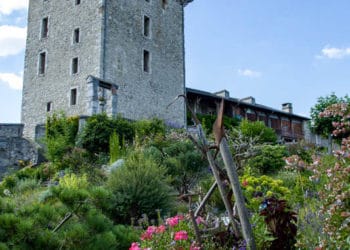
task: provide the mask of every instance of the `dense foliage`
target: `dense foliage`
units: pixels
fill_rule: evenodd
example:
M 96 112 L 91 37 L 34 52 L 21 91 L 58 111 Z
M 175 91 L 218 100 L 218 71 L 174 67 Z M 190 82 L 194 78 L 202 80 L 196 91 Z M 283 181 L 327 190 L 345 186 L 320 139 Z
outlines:
M 120 118 L 112 119 L 101 113 L 88 119 L 85 126 L 78 136 L 77 119 L 56 115 L 48 119 L 46 140 L 48 161 L 38 166 L 28 166 L 5 177 L 0 184 L 0 249 L 176 249 L 246 249 L 243 239 L 235 236 L 227 225 L 227 219 L 220 195 L 216 190 L 196 220 L 202 239 L 202 245 L 199 244 L 194 225 L 187 210 L 196 208 L 215 181 L 203 153 L 198 150 L 185 131 L 168 130 L 159 119 L 131 122 Z M 227 137 L 233 157 L 238 164 L 241 185 L 250 215 L 257 249 L 348 249 L 350 245 L 350 205 L 349 201 L 350 147 L 350 106 L 345 103 L 338 103 L 323 110 L 320 114 L 323 118 L 335 118 L 333 134 L 343 139 L 341 146 L 334 156 L 325 155 L 315 147 L 304 142 L 286 146 L 277 145 L 277 136 L 261 122 L 251 123 L 245 120 L 227 132 Z M 225 190 L 233 206 L 235 201 L 224 169 L 220 168 Z M 222 160 L 219 153 L 216 161 L 219 166 Z
M 333 116 L 325 116 L 321 115 L 326 109 L 328 107 L 334 104 L 349 103 L 350 103 L 350 99 L 347 95 L 344 97 L 337 97 L 333 92 L 331 95 L 323 97 L 319 97 L 316 104 L 312 107 L 310 112 L 311 120 L 311 125 L 310 127 L 312 132 L 319 134 L 327 138 L 332 132 L 334 130 L 333 123 L 333 122 L 337 122 L 340 120 L 340 116 L 337 115 Z

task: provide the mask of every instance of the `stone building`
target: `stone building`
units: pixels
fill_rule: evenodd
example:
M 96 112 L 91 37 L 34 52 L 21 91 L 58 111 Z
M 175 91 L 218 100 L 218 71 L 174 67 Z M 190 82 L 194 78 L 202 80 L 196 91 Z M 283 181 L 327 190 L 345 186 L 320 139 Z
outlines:
M 128 119 L 139 119 L 157 116 L 177 126 L 185 126 L 185 109 L 184 102 L 176 102 L 169 111 L 165 108 L 177 95 L 185 93 L 184 50 L 184 7 L 190 0 L 45 0 L 30 0 L 29 6 L 27 43 L 25 57 L 22 109 L 22 123 L 25 124 L 24 133 L 25 137 L 34 138 L 35 127 L 45 122 L 47 116 L 56 111 L 63 111 L 68 115 L 88 116 L 103 111 L 113 115 L 119 114 Z

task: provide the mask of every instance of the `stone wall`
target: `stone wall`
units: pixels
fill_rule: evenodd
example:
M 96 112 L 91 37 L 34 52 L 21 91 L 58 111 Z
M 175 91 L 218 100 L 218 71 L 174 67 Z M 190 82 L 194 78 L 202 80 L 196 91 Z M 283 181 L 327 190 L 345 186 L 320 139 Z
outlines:
M 118 112 L 124 117 L 132 120 L 159 117 L 176 126 L 185 126 L 185 109 L 183 99 L 179 100 L 167 109 L 168 105 L 179 95 L 185 93 L 184 68 L 184 38 L 183 7 L 177 0 L 170 0 L 162 7 L 162 1 L 106 0 L 105 50 L 104 65 L 104 78 L 118 85 Z M 144 71 L 144 50 L 149 51 L 149 71 Z M 145 36 L 145 17 L 148 18 L 148 31 Z
M 103 9 L 102 0 L 95 0 L 81 1 L 80 5 L 75 5 L 75 0 L 57 1 L 30 0 L 28 18 L 28 27 L 25 60 L 23 87 L 22 118 L 21 122 L 25 124 L 24 133 L 25 137 L 34 139 L 36 125 L 45 123 L 46 117 L 53 112 L 57 112 L 64 111 L 67 116 L 81 115 L 86 114 L 86 106 L 85 97 L 87 86 L 86 80 L 89 75 L 100 77 L 101 69 L 100 65 L 101 53 L 101 29 L 103 13 Z M 39 74 L 38 68 L 39 62 L 39 54 L 46 51 L 46 65 L 44 74 Z M 48 19 L 48 33 L 47 37 L 41 38 L 42 21 L 46 16 Z M 72 74 L 72 59 L 78 57 L 78 73 Z M 71 89 L 77 89 L 77 97 L 75 105 L 71 105 L 70 99 L 71 95 Z M 73 41 L 74 29 L 79 29 L 80 38 L 78 43 Z M 47 103 L 52 102 L 51 111 L 47 112 Z
M 0 124 L 0 178 L 8 169 L 10 167 L 18 168 L 19 164 L 19 161 L 23 161 L 27 162 L 36 163 L 38 159 L 38 151 L 36 147 L 33 143 L 26 139 L 22 137 L 23 131 L 23 124 Z

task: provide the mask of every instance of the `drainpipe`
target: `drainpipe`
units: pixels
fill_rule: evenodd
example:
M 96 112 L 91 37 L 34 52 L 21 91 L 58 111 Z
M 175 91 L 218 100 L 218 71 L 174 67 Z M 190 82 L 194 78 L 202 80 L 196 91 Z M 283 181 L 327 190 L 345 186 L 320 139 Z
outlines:
M 103 16 L 101 24 L 101 43 L 100 62 L 100 71 L 99 78 L 104 79 L 105 79 L 105 66 L 106 48 L 106 36 L 107 18 L 107 0 L 102 0 L 101 12 L 102 10 L 103 12 Z

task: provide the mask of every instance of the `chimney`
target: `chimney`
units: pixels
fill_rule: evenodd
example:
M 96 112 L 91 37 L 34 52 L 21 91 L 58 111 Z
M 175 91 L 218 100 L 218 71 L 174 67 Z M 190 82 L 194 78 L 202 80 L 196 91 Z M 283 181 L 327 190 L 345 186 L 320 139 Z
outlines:
M 282 110 L 285 112 L 289 113 L 293 113 L 293 110 L 292 103 L 286 103 L 282 104 Z
M 218 92 L 213 93 L 216 95 L 221 97 L 228 98 L 230 97 L 229 91 L 225 90 L 222 90 Z
M 248 97 L 247 97 L 240 99 L 240 101 L 251 104 L 255 104 L 254 105 L 256 104 L 255 99 L 254 97 L 250 96 Z

